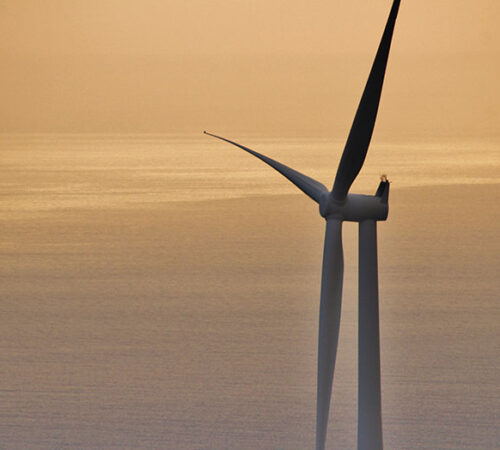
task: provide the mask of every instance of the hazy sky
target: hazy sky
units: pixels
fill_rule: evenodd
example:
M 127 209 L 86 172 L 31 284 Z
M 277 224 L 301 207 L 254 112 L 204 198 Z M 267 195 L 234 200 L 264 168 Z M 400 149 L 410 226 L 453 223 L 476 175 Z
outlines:
M 0 117 L 2 131 L 145 132 L 192 133 L 206 128 L 222 132 L 257 134 L 343 136 L 347 133 L 391 5 L 391 0 L 337 0 L 306 2 L 294 0 L 212 1 L 52 0 L 43 1 L 9 0 L 0 2 L 0 77 L 2 102 Z M 402 0 L 388 71 L 377 132 L 416 136 L 441 135 L 496 135 L 500 117 L 498 80 L 500 73 L 500 39 L 497 32 L 500 21 L 500 2 L 496 0 Z

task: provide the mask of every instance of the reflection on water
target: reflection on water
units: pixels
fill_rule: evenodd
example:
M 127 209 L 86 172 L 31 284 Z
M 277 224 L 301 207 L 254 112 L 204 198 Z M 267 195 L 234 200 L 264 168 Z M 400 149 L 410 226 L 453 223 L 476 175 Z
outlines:
M 37 211 L 73 207 L 119 207 L 133 203 L 146 204 L 160 202 L 223 199 L 263 195 L 296 194 L 295 188 L 281 179 L 272 170 L 264 168 L 261 163 L 238 149 L 205 136 L 197 138 L 175 138 L 158 135 L 142 136 L 46 135 L 3 135 L 0 139 L 2 150 L 1 209 L 12 211 Z M 362 172 L 353 186 L 354 191 L 370 193 L 377 188 L 379 175 L 386 172 L 396 188 L 434 185 L 499 183 L 500 156 L 497 142 L 470 141 L 457 143 L 374 143 Z M 323 182 L 328 188 L 332 185 L 343 143 L 324 140 L 291 140 L 240 138 L 244 143 Z
M 260 162 L 218 141 L 157 136 L 2 136 L 2 169 L 0 197 L 1 302 L 0 307 L 0 448 L 132 448 L 209 449 L 311 448 L 314 441 L 316 341 L 323 224 L 314 204 Z M 498 346 L 499 188 L 499 160 L 497 143 L 475 141 L 458 143 L 374 144 L 355 190 L 373 192 L 383 171 L 393 180 L 389 221 L 379 226 L 384 428 L 386 449 L 495 448 L 498 442 L 499 369 Z M 329 446 L 337 449 L 354 448 L 356 431 L 356 226 L 344 225 L 345 295 Z M 308 140 L 259 140 L 247 137 L 242 142 L 331 185 L 342 144 Z

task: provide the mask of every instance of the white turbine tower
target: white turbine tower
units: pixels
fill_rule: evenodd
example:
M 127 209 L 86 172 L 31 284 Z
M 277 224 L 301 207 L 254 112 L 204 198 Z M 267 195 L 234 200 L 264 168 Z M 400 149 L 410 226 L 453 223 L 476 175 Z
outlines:
M 316 438 L 316 449 L 321 450 L 325 448 L 331 393 L 339 333 L 343 277 L 342 221 L 359 222 L 359 304 L 358 417 L 358 450 L 373 450 L 382 449 L 382 435 L 378 296 L 377 239 L 376 222 L 386 220 L 388 212 L 389 183 L 384 175 L 374 196 L 347 193 L 361 169 L 365 159 L 375 124 L 394 27 L 401 0 L 394 0 L 384 32 L 339 164 L 333 188 L 331 192 L 322 184 L 272 159 L 230 140 L 205 132 L 209 135 L 235 145 L 260 159 L 279 172 L 319 204 L 320 215 L 326 219 L 319 321 Z

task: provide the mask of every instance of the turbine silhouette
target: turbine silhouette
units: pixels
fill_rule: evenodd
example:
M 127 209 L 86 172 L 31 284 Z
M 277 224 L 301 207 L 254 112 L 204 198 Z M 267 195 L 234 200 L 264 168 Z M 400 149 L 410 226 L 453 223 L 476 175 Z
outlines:
M 342 221 L 359 222 L 359 267 L 358 414 L 358 450 L 374 450 L 383 448 L 382 437 L 379 331 L 378 294 L 377 239 L 376 222 L 386 220 L 388 212 L 389 183 L 384 175 L 374 196 L 347 193 L 360 170 L 365 159 L 375 124 L 392 37 L 401 0 L 394 0 L 382 38 L 347 140 L 331 192 L 321 183 L 253 150 L 228 139 L 204 131 L 204 133 L 232 144 L 259 158 L 284 176 L 311 198 L 318 203 L 321 216 L 326 219 L 326 227 L 323 259 L 319 322 L 316 436 L 316 449 L 321 450 L 325 448 L 331 394 L 338 341 L 341 307 L 343 273 Z

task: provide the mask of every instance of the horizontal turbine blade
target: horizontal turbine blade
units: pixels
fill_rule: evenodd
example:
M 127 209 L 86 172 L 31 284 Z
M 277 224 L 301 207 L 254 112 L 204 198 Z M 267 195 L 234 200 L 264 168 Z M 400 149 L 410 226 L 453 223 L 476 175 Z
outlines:
M 316 450 L 324 450 L 326 441 L 332 387 L 339 334 L 343 278 L 342 220 L 327 220 L 324 249 L 320 306 L 318 352 L 317 408 L 316 431 Z
M 343 201 L 346 197 L 350 187 L 362 168 L 368 149 L 374 128 L 380 100 L 385 73 L 390 49 L 393 32 L 401 0 L 394 0 L 392 7 L 380 44 L 368 79 L 347 140 L 337 172 L 332 193 L 336 200 Z
M 317 181 L 266 156 L 228 139 L 204 131 L 203 133 L 229 143 L 242 149 L 263 161 L 280 173 L 294 184 L 307 195 L 318 203 L 319 203 L 321 196 L 330 192 L 328 190 L 324 185 Z

